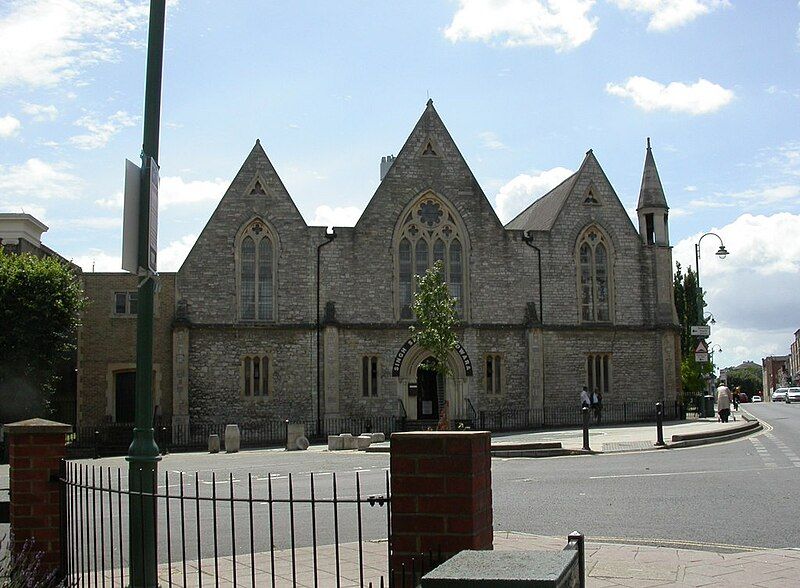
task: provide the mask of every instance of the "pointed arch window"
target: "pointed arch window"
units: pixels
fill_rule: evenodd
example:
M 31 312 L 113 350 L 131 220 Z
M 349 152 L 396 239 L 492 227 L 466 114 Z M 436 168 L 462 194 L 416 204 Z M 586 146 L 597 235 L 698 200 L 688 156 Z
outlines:
M 263 222 L 255 220 L 243 231 L 239 242 L 238 261 L 239 315 L 242 320 L 274 321 L 275 317 L 275 241 L 274 237 Z
M 611 322 L 611 308 L 609 256 L 610 247 L 606 237 L 596 228 L 591 228 L 584 232 L 579 242 L 577 263 L 578 269 L 580 316 L 582 322 Z
M 415 275 L 423 275 L 437 260 L 444 264 L 445 278 L 451 294 L 456 300 L 456 309 L 460 317 L 464 316 L 466 289 L 466 275 L 464 269 L 464 252 L 466 237 L 456 214 L 442 201 L 430 193 L 421 197 L 411 208 L 398 228 L 399 234 L 396 239 L 397 248 L 398 315 L 401 320 L 414 319 L 411 307 L 416 286 Z

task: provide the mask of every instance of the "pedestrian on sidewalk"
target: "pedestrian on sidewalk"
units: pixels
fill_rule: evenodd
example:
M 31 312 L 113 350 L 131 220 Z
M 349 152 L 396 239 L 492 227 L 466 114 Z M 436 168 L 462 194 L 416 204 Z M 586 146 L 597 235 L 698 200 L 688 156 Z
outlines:
M 731 397 L 731 390 L 721 382 L 716 392 L 717 409 L 718 411 L 720 422 L 727 423 L 730 415 Z
M 601 421 L 602 403 L 602 395 L 599 390 L 596 386 L 592 394 L 591 401 L 592 407 L 597 424 L 599 425 Z
M 591 408 L 591 399 L 589 394 L 587 386 L 583 386 L 582 390 L 580 394 L 580 398 L 581 408 Z
M 740 399 L 740 390 L 741 390 L 739 386 L 737 386 L 734 391 L 732 399 L 734 411 L 738 411 L 738 407 Z

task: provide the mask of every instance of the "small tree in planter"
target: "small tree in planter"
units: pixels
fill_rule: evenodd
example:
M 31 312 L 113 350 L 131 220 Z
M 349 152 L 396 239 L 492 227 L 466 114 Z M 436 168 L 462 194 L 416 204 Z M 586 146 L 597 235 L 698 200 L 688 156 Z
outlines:
M 409 328 L 414 342 L 430 352 L 430 356 L 420 367 L 437 372 L 437 394 L 440 410 L 439 430 L 448 429 L 447 405 L 444 398 L 444 378 L 452 374 L 447 362 L 449 353 L 458 345 L 455 330 L 458 323 L 455 298 L 451 296 L 443 276 L 443 263 L 438 261 L 421 276 L 416 276 L 418 281 L 412 307 L 417 323 Z

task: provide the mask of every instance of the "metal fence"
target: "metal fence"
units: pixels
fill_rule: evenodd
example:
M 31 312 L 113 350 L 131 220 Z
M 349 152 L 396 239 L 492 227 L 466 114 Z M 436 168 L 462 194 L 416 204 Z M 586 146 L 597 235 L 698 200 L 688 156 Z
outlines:
M 549 406 L 542 409 L 507 409 L 491 411 L 480 411 L 477 425 L 481 429 L 495 432 L 510 431 L 535 430 L 558 427 L 575 427 L 582 426 L 582 412 L 580 407 L 572 406 Z M 634 402 L 608 403 L 604 402 L 600 411 L 592 411 L 593 424 L 615 424 L 645 422 L 656 422 L 656 402 Z M 676 402 L 664 405 L 664 420 L 670 420 L 685 418 L 686 414 L 682 405 Z
M 144 500 L 156 500 L 158 540 L 151 553 L 137 554 L 156 567 L 160 581 L 166 586 L 238 586 L 353 585 L 365 586 L 405 585 L 402 574 L 390 583 L 388 569 L 390 552 L 389 473 L 365 480 L 360 473 L 298 476 L 265 474 L 218 477 L 215 472 L 189 474 L 164 471 L 154 492 L 131 491 L 126 471 L 64 461 L 61 468 L 63 569 L 69 586 L 126 586 L 130 581 L 128 568 L 131 542 L 128 505 L 142 505 Z M 145 549 L 137 537 L 133 542 L 137 549 Z

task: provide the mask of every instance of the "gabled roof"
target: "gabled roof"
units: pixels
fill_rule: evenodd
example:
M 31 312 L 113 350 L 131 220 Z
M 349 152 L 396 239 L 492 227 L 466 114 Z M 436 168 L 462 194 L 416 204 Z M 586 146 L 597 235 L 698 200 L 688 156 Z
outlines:
M 642 180 L 637 210 L 645 208 L 659 208 L 668 209 L 667 202 L 652 152 L 649 138 L 647 138 L 647 148 Z
M 508 223 L 504 227 L 508 229 L 537 230 L 550 230 L 554 223 L 564 203 L 571 192 L 579 173 L 575 172 L 550 191 L 535 201 Z

